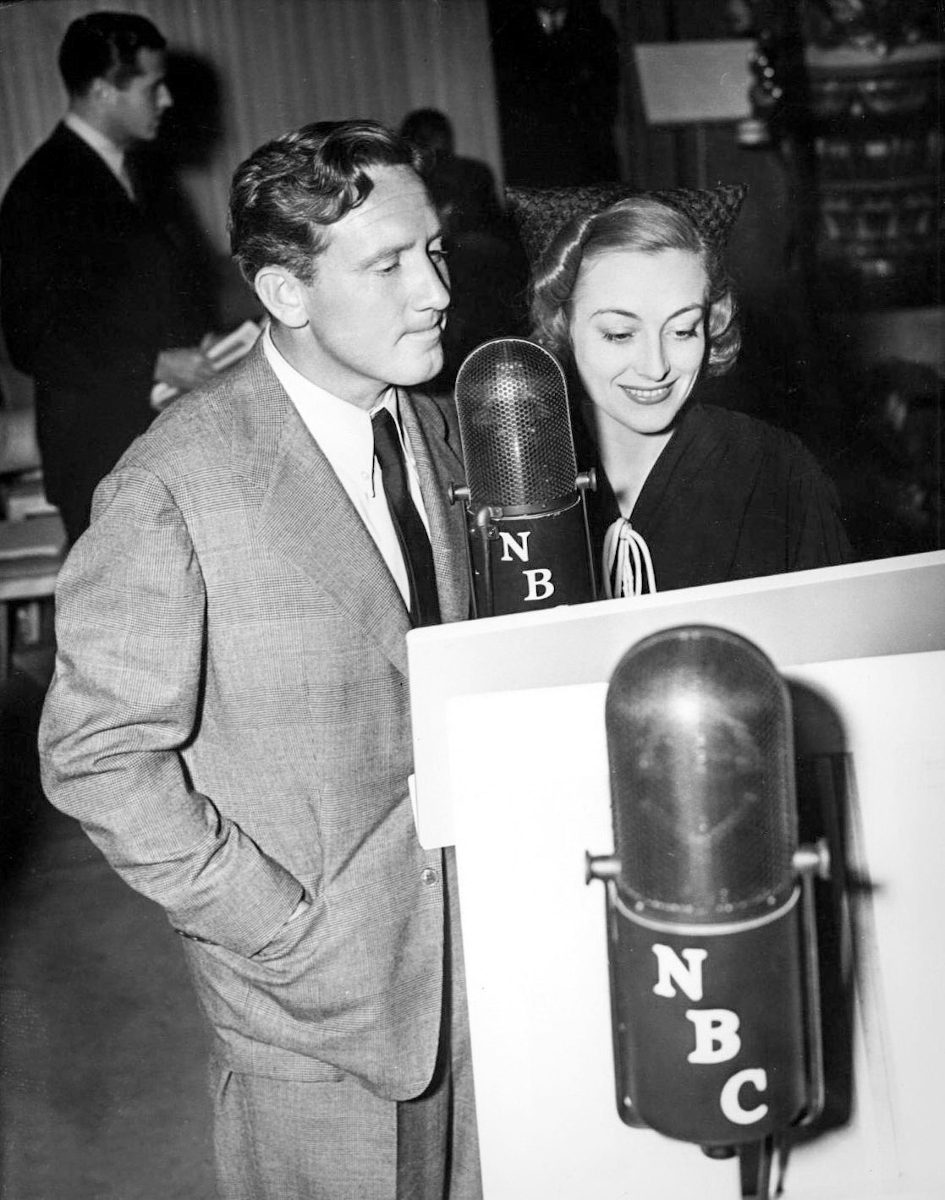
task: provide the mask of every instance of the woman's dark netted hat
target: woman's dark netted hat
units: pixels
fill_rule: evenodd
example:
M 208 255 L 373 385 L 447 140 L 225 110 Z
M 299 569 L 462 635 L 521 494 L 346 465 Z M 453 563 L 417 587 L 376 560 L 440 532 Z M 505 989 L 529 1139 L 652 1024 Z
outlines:
M 518 231 L 529 262 L 534 265 L 560 228 L 575 217 L 596 214 L 618 201 L 634 197 L 652 198 L 673 207 L 689 218 L 707 241 L 721 249 L 725 244 L 737 217 L 747 190 L 747 185 L 722 185 L 708 189 L 681 188 L 638 192 L 620 183 L 566 188 L 544 188 L 506 187 L 506 196 L 509 212 Z

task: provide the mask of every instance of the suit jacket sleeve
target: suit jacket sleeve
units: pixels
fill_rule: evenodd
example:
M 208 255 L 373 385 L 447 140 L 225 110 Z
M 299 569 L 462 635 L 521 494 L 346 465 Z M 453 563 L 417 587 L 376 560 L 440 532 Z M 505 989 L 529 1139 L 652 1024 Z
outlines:
M 786 435 L 786 442 L 794 453 L 785 454 L 787 478 L 784 487 L 786 498 L 786 523 L 788 539 L 788 570 L 794 571 L 848 563 L 855 558 L 842 521 L 839 497 L 835 485 L 795 435 Z
M 56 284 L 77 274 L 72 255 L 65 248 L 76 244 L 64 236 L 58 213 L 24 186 L 14 186 L 6 196 L 0 214 L 0 313 L 9 354 L 15 366 L 26 374 L 35 375 L 37 354 L 46 330 L 53 322 L 60 303 Z
M 200 566 L 183 519 L 165 485 L 149 472 L 131 468 L 111 475 L 96 494 L 96 522 L 74 549 L 62 571 L 57 592 L 57 665 L 41 721 L 40 740 L 44 788 L 53 804 L 76 818 L 128 884 L 161 904 L 179 932 L 249 955 L 271 942 L 302 895 L 302 885 L 189 784 L 185 750 L 200 721 L 206 598 Z
M 189 288 L 170 239 L 157 217 L 129 200 L 105 163 L 75 135 L 61 125 L 14 179 L 0 207 L 0 315 L 13 364 L 39 380 L 77 387 L 92 393 L 115 389 L 125 403 L 149 392 L 157 353 L 169 346 L 187 344 L 196 328 L 184 315 Z

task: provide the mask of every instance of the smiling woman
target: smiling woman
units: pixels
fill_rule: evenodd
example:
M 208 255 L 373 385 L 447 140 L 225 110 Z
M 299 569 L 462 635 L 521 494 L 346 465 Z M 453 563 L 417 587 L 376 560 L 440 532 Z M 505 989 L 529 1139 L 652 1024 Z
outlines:
M 602 589 L 606 595 L 629 595 L 837 564 L 852 557 L 830 482 L 798 439 L 749 416 L 701 402 L 699 384 L 704 377 L 726 373 L 741 348 L 735 302 L 722 262 L 723 236 L 734 214 L 722 212 L 729 199 L 698 192 L 694 218 L 675 205 L 653 196 L 632 196 L 603 207 L 588 200 L 584 213 L 566 193 L 556 192 L 550 203 L 570 211 L 570 217 L 536 258 L 532 287 L 533 336 L 567 364 L 582 420 L 575 436 L 588 442 L 598 465 L 598 490 L 590 505 L 601 561 Z M 529 195 L 527 209 L 511 198 L 526 244 L 537 193 Z
M 704 359 L 708 278 L 699 256 L 679 249 L 665 249 L 653 254 L 621 249 L 588 259 L 581 268 L 570 308 L 569 335 L 577 368 L 593 406 L 602 450 L 606 449 L 605 469 L 623 504 L 630 509 L 643 483 L 643 469 L 652 464 L 671 435 L 674 420 L 695 386 Z

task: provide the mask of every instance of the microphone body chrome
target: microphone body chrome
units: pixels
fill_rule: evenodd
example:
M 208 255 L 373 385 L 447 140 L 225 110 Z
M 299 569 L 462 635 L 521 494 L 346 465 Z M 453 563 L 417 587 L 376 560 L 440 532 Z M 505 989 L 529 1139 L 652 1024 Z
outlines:
M 465 500 L 470 572 L 475 616 L 491 616 L 583 602 L 598 598 L 584 493 L 595 486 L 594 472 L 578 473 L 565 378 L 557 359 L 536 344 L 521 338 L 501 338 L 482 344 L 467 357 L 456 376 L 455 395 L 467 485 L 450 489 L 450 498 Z
M 694 626 L 661 631 L 633 646 L 618 664 L 609 684 L 606 712 L 615 854 L 588 860 L 587 875 L 605 882 L 608 947 L 617 1108 L 623 1121 L 697 1144 L 718 1157 L 730 1146 L 751 1155 L 817 1115 L 823 1104 L 819 1001 L 812 895 L 812 875 L 825 869 L 822 855 L 798 847 L 791 709 L 788 689 L 769 660 L 751 642 L 724 629 Z

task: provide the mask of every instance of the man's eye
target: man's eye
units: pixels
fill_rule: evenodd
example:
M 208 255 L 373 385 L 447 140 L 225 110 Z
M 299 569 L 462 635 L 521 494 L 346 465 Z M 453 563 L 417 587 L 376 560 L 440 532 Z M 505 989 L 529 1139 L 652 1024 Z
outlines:
M 444 247 L 430 248 L 429 255 L 434 262 L 445 262 L 449 257 L 449 250 Z
M 399 266 L 399 260 L 395 260 L 393 261 L 382 265 L 377 268 L 377 274 L 386 275 L 393 273 Z

